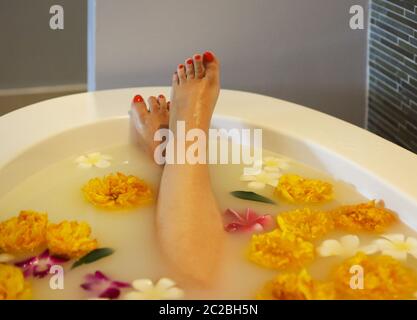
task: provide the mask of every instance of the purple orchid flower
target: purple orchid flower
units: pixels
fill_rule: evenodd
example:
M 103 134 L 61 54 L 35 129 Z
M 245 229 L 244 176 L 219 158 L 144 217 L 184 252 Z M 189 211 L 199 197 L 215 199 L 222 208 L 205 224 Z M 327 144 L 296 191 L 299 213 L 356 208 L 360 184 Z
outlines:
M 256 232 L 263 231 L 267 228 L 272 225 L 273 220 L 270 215 L 258 215 L 256 212 L 249 208 L 247 208 L 245 213 L 241 214 L 231 209 L 226 209 L 225 215 L 229 216 L 233 220 L 225 225 L 225 230 L 228 232 Z
M 16 266 L 22 269 L 25 277 L 32 276 L 38 278 L 43 278 L 48 275 L 50 270 L 53 265 L 59 265 L 64 263 L 68 261 L 68 259 L 60 258 L 50 255 L 49 250 L 45 250 L 44 252 L 37 256 L 32 257 L 27 259 L 20 262 L 15 263 L 15 267 Z
M 93 274 L 87 274 L 85 277 L 86 282 L 80 285 L 86 291 L 94 292 L 98 298 L 109 299 L 116 299 L 120 296 L 121 290 L 119 289 L 131 287 L 129 283 L 117 281 L 114 281 L 110 279 L 100 271 L 97 271 Z

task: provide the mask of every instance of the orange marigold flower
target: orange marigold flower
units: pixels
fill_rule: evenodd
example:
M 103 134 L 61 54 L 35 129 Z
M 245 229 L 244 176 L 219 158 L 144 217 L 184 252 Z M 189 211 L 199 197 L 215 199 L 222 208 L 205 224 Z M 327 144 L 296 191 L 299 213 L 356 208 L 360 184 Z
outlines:
M 266 283 L 266 284 L 257 295 L 257 299 L 264 300 L 331 300 L 335 299 L 335 291 L 333 285 L 334 284 L 321 282 L 313 279 L 307 271 L 304 269 L 297 273 L 284 273 L 279 275 L 272 280 Z
M 252 236 L 248 256 L 249 260 L 263 267 L 280 270 L 285 269 L 299 268 L 310 262 L 314 259 L 314 247 L 312 243 L 305 241 L 301 238 L 289 233 L 284 233 L 277 229 L 271 232 Z
M 342 206 L 331 211 L 330 213 L 333 217 L 336 227 L 351 232 L 356 232 L 365 231 L 379 233 L 383 232 L 391 225 L 398 220 L 397 215 L 383 206 L 378 207 L 375 201 L 371 201 L 371 202 L 354 205 L 350 205 Z
M 34 212 L 35 211 L 21 211 L 18 217 L 14 217 L 5 221 L 0 224 L 0 251 L 3 251 L 7 253 L 19 254 L 24 253 L 30 253 L 39 249 L 46 245 L 46 231 L 48 220 L 47 214 Z
M 93 250 L 97 248 L 98 245 L 97 240 L 90 238 L 91 232 L 91 228 L 87 223 L 83 222 L 80 223 L 75 221 L 64 221 L 58 224 L 50 224 L 47 229 L 47 241 L 48 247 L 52 255 L 68 258 L 76 258 L 81 257 Z
M 353 257 L 348 259 L 335 269 L 333 273 L 333 278 L 337 294 L 343 299 L 392 300 L 397 299 L 409 299 L 413 298 L 413 294 L 417 291 L 417 277 L 414 271 L 404 266 L 398 261 L 389 256 L 366 256 L 364 253 L 360 252 Z M 357 265 L 363 267 L 363 289 L 355 290 L 351 288 L 351 280 L 353 275 L 350 271 L 351 267 Z
M 291 233 L 306 240 L 313 240 L 323 236 L 334 228 L 332 216 L 325 212 L 316 210 L 312 210 L 308 208 L 303 209 L 299 209 L 292 211 L 280 213 L 277 217 L 277 222 L 280 229 L 285 233 Z
M 31 289 L 29 283 L 25 281 L 23 273 L 20 268 L 13 266 L 4 264 L 0 264 L 0 300 L 25 300 L 31 298 Z
M 330 183 L 319 180 L 312 179 L 308 179 L 292 174 L 286 174 L 281 177 L 277 186 L 275 190 L 275 195 L 280 195 L 290 202 L 297 203 L 319 203 L 334 199 L 333 198 L 333 187 Z
M 132 175 L 128 176 L 118 172 L 119 173 L 108 175 L 101 179 L 97 178 L 91 179 L 82 189 L 87 200 L 96 206 L 110 208 L 123 208 L 146 204 L 152 201 L 153 197 L 152 189 L 142 180 Z

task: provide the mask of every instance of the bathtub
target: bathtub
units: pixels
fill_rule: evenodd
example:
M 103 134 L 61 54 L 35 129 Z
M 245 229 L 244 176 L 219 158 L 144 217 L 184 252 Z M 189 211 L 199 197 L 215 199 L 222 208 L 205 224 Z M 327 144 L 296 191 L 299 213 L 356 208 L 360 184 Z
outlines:
M 326 171 L 334 177 L 354 185 L 359 192 L 369 199 L 384 199 L 386 206 L 396 211 L 404 223 L 417 231 L 417 155 L 362 129 L 341 120 L 299 105 L 256 94 L 222 89 L 213 121 L 214 127 L 233 128 L 263 128 L 263 147 L 281 153 L 321 170 Z M 148 87 L 92 92 L 57 98 L 32 105 L 0 117 L 0 197 L 28 176 L 60 159 L 125 141 L 128 136 L 128 112 L 132 97 L 138 93 L 144 96 L 163 94 L 169 95 L 169 87 Z

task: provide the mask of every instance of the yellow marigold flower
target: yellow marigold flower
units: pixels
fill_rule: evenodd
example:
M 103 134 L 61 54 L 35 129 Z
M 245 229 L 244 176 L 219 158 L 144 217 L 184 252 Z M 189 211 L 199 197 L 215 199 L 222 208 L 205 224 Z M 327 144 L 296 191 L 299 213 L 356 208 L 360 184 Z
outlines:
M 301 238 L 289 233 L 284 233 L 277 229 L 271 232 L 252 236 L 248 256 L 249 260 L 263 267 L 274 269 L 285 269 L 300 268 L 314 259 L 314 247 L 312 243 L 305 241 Z
M 342 206 L 331 211 L 330 213 L 333 217 L 336 227 L 351 232 L 357 232 L 364 231 L 380 233 L 385 231 L 390 226 L 397 221 L 397 217 L 395 213 L 381 206 L 381 207 L 376 206 L 375 200 L 370 202 L 353 205 Z
M 312 210 L 307 208 L 281 213 L 277 217 L 277 222 L 280 229 L 285 233 L 291 233 L 306 240 L 313 240 L 323 236 L 334 228 L 332 217 L 327 213 L 322 211 Z
M 97 240 L 90 238 L 91 232 L 91 228 L 87 223 L 83 222 L 80 223 L 75 221 L 64 221 L 58 224 L 49 224 L 47 231 L 47 241 L 48 247 L 52 255 L 69 258 L 77 258 L 82 256 L 97 248 L 98 245 Z
M 25 281 L 23 273 L 21 269 L 14 266 L 4 264 L 0 264 L 0 300 L 23 300 L 31 298 L 31 289 L 29 283 Z
M 333 186 L 329 183 L 319 180 L 312 179 L 308 179 L 292 174 L 286 174 L 281 177 L 277 186 L 275 190 L 275 195 L 280 195 L 290 202 L 297 203 L 319 203 L 327 201 L 333 199 Z
M 284 273 L 279 275 L 267 283 L 257 295 L 257 299 L 264 300 L 331 300 L 335 299 L 335 291 L 333 285 L 334 284 L 321 282 L 313 279 L 305 269 L 304 269 L 297 273 Z
M 82 189 L 87 200 L 96 206 L 110 208 L 123 208 L 146 204 L 152 201 L 153 197 L 152 191 L 146 183 L 137 177 L 130 175 L 128 176 L 118 172 L 119 173 L 108 175 L 101 179 L 97 178 L 91 179 Z
M 363 299 L 372 300 L 405 299 L 409 299 L 413 298 L 413 294 L 417 291 L 417 277 L 414 271 L 404 266 L 398 261 L 389 256 L 366 256 L 364 253 L 360 252 L 353 257 L 348 259 L 335 269 L 333 273 L 333 277 L 336 291 L 340 298 L 345 299 Z M 352 290 L 351 285 L 352 274 L 350 271 L 351 267 L 359 264 L 363 269 L 363 289 L 357 290 Z
M 0 224 L 0 251 L 17 254 L 26 253 L 30 253 L 39 249 L 46 245 L 46 231 L 48 220 L 47 214 L 39 213 L 32 211 L 21 211 L 18 217 L 14 217 L 5 221 Z

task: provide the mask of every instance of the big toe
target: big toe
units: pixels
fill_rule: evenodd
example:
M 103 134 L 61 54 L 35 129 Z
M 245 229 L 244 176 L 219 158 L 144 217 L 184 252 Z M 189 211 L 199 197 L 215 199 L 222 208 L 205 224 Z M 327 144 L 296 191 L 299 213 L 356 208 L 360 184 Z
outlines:
M 205 75 L 211 80 L 218 81 L 219 79 L 220 64 L 218 58 L 211 51 L 207 51 L 203 54 L 203 58 L 205 70 Z
M 132 111 L 133 111 L 137 118 L 136 120 L 143 122 L 148 115 L 148 110 L 144 100 L 141 95 L 137 95 L 133 98 L 132 105 Z

